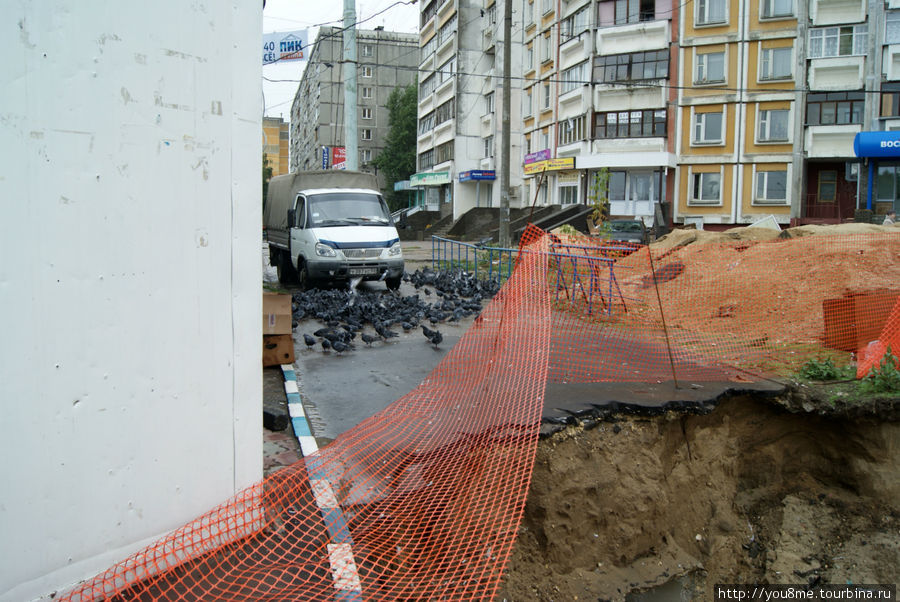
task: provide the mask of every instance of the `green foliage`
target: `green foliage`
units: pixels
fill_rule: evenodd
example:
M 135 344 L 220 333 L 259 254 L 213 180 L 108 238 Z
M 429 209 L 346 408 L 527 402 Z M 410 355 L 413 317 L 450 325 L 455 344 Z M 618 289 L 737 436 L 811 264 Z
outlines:
M 388 98 L 389 120 L 390 129 L 385 139 L 385 146 L 373 160 L 373 165 L 385 175 L 385 197 L 392 211 L 406 206 L 408 193 L 394 191 L 394 183 L 408 179 L 416 170 L 416 140 L 418 100 L 417 96 L 418 86 L 416 80 L 407 87 L 394 89 Z
M 569 224 L 564 224 L 559 227 L 559 231 L 564 234 L 572 236 L 578 235 L 579 233 L 574 227 Z
M 271 167 L 266 153 L 263 153 L 262 168 L 262 197 L 263 207 L 265 207 L 268 184 L 273 174 L 273 168 Z
M 880 363 L 879 367 L 873 368 L 867 376 L 860 382 L 860 387 L 863 392 L 870 393 L 900 393 L 900 369 L 898 369 L 898 358 L 892 354 L 890 346 L 888 347 Z
M 812 359 L 802 366 L 798 374 L 803 378 L 816 381 L 830 381 L 842 379 L 850 377 L 851 367 L 849 366 L 837 367 L 831 358 L 823 359 Z
M 597 226 L 599 230 L 600 237 L 610 238 L 610 227 L 608 222 L 610 215 L 608 195 L 609 175 L 609 169 L 604 167 L 594 173 L 589 186 L 588 197 L 590 204 L 593 209 L 590 217 Z

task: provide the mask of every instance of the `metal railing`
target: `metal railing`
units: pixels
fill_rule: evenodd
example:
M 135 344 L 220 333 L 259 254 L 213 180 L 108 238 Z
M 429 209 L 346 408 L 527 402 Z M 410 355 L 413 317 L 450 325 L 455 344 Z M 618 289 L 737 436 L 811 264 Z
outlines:
M 515 265 L 518 254 L 518 249 L 493 247 L 432 236 L 432 265 L 435 270 L 444 270 L 461 269 L 473 275 L 476 280 L 496 280 L 502 282 L 509 278 Z

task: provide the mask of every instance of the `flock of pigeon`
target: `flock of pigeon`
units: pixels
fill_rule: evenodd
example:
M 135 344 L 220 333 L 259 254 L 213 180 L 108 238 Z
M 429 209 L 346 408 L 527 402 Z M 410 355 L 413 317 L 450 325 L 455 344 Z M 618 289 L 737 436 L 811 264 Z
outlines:
M 397 291 L 381 290 L 333 289 L 314 289 L 293 294 L 293 321 L 295 329 L 303 320 L 312 319 L 326 325 L 312 333 L 303 333 L 303 340 L 309 350 L 319 347 L 325 354 L 334 351 L 337 355 L 355 349 L 354 342 L 358 339 L 367 346 L 399 336 L 398 327 L 406 332 L 420 328 L 427 341 L 436 348 L 443 340 L 443 334 L 436 328 L 439 323 L 452 323 L 480 313 L 483 300 L 493 297 L 499 289 L 499 283 L 491 280 L 479 281 L 466 272 L 459 270 L 437 272 L 429 268 L 405 274 L 403 279 L 425 294 L 426 298 L 438 297 L 435 301 L 427 302 L 418 294 L 402 296 Z M 374 333 L 366 332 L 369 325 Z

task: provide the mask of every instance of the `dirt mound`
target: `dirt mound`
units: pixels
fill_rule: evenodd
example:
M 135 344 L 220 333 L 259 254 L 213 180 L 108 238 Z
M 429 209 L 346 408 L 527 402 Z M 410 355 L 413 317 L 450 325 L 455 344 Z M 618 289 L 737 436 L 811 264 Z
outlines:
M 688 598 L 709 600 L 715 583 L 897 583 L 900 578 L 900 424 L 857 421 L 789 412 L 768 402 L 735 397 L 707 415 L 670 414 L 653 418 L 621 416 L 589 430 L 573 428 L 540 442 L 533 479 L 517 544 L 499 600 L 624 600 L 627 593 L 653 589 L 665 585 Z

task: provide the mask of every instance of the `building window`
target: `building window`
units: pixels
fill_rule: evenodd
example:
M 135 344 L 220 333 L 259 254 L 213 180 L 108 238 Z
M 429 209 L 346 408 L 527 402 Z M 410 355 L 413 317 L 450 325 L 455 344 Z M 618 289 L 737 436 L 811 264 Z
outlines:
M 782 47 L 780 48 L 765 48 L 761 50 L 760 73 L 759 80 L 771 80 L 790 79 L 792 76 L 792 64 L 793 52 L 791 47 Z
M 559 122 L 558 129 L 559 145 L 565 145 L 574 143 L 585 139 L 585 125 L 586 119 L 584 115 L 567 119 Z
M 362 149 L 360 152 L 360 164 L 366 164 L 372 161 L 372 149 Z
M 455 14 L 439 29 L 437 38 L 438 40 L 438 46 L 441 46 L 445 41 L 449 40 L 456 31 L 457 18 Z
M 361 115 L 362 119 L 367 120 L 371 120 L 373 117 L 373 113 L 372 108 L 368 107 L 363 107 L 361 110 Z
M 664 50 L 614 55 L 600 56 L 595 59 L 593 77 L 594 81 L 601 81 L 605 83 L 611 83 L 625 81 L 636 81 L 668 78 L 669 50 Z
M 550 134 L 548 129 L 544 129 L 546 130 L 542 130 L 541 135 L 542 149 L 550 149 Z
M 554 4 L 552 0 L 541 0 L 541 8 L 542 14 L 546 14 L 552 11 Z
M 437 36 L 433 36 L 421 47 L 420 52 L 420 62 L 423 61 L 436 51 L 437 43 Z
M 371 99 L 373 94 L 373 88 L 370 86 L 364 86 L 361 88 L 362 98 L 365 99 Z
M 371 66 L 362 66 L 361 71 L 361 76 L 367 78 L 371 78 L 373 75 L 373 70 Z
M 720 83 L 725 82 L 725 51 L 697 55 L 695 83 L 699 84 Z
M 703 173 L 693 173 L 691 176 L 692 180 L 691 185 L 691 201 L 695 203 L 720 203 L 721 175 L 719 172 L 705 172 Z
M 451 120 L 454 116 L 454 102 L 452 98 L 435 109 L 435 127 L 447 121 Z
M 589 83 L 587 80 L 587 62 L 583 62 L 563 71 L 562 76 L 562 80 L 561 93 L 564 94 L 570 92 L 579 88 L 583 85 Z
M 483 139 L 483 158 L 490 158 L 494 157 L 494 136 L 490 136 Z
M 793 16 L 793 0 L 761 0 L 761 18 L 766 19 L 775 19 Z
M 866 24 L 812 29 L 809 32 L 809 58 L 819 58 L 867 54 L 867 44 L 868 30 Z
M 900 11 L 887 11 L 885 14 L 885 44 L 896 44 L 900 43 Z
M 694 144 L 723 144 L 723 139 L 722 132 L 723 112 L 706 112 L 704 113 L 696 113 L 694 116 Z
M 523 115 L 527 117 L 533 115 L 533 88 L 528 88 L 523 96 Z
M 449 141 L 436 147 L 436 162 L 439 164 L 453 160 L 454 156 L 454 141 Z
M 418 134 L 422 135 L 432 131 L 434 128 L 435 113 L 432 111 L 419 119 L 418 130 Z
M 884 82 L 881 87 L 881 117 L 900 117 L 900 84 L 896 83 Z
M 589 7 L 585 6 L 572 15 L 564 19 L 560 25 L 560 35 L 563 41 L 569 40 L 577 36 L 588 29 L 588 23 Z
M 534 67 L 534 53 L 533 44 L 525 49 L 525 67 L 526 71 L 531 71 Z
M 759 142 L 783 142 L 789 140 L 789 110 L 785 109 L 778 109 L 774 110 L 759 110 L 757 140 Z
M 418 162 L 419 166 L 418 169 L 422 171 L 430 169 L 434 166 L 434 149 L 430 149 L 419 154 L 419 158 Z
M 485 113 L 483 114 L 488 115 L 493 114 L 495 109 L 494 102 L 494 92 L 484 95 Z
M 721 24 L 726 22 L 726 0 L 696 0 L 695 25 L 701 26 L 706 25 Z
M 551 39 L 549 35 L 540 38 L 536 38 L 536 40 L 540 40 L 541 55 L 541 59 L 542 63 L 550 62 L 551 58 Z
M 543 85 L 543 105 L 542 105 L 544 109 L 549 109 L 551 104 L 551 88 L 549 83 L 545 82 Z
M 632 111 L 595 113 L 594 138 L 599 139 L 649 137 L 666 137 L 666 110 L 662 109 Z
M 837 180 L 837 171 L 833 170 L 819 171 L 818 178 L 818 191 L 817 202 L 833 202 L 836 200 Z
M 559 201 L 561 205 L 573 204 L 578 201 L 577 195 L 578 189 L 577 185 L 559 186 Z
M 828 125 L 861 124 L 863 120 L 863 115 L 865 96 L 864 92 L 832 92 L 828 93 L 810 93 L 807 98 L 807 110 L 806 121 L 807 125 Z
M 615 0 L 615 24 L 617 25 L 655 20 L 655 0 Z
M 787 170 L 778 170 L 776 171 L 758 171 L 756 174 L 756 193 L 755 198 L 756 202 L 783 203 L 787 200 Z
M 488 23 L 492 25 L 496 24 L 497 20 L 496 18 L 497 14 L 497 4 L 495 3 L 490 6 L 486 11 L 486 15 L 487 17 Z
M 361 57 L 372 57 L 374 53 L 372 44 L 362 44 L 360 48 L 361 48 Z
M 436 87 L 438 78 L 433 74 L 432 74 L 425 78 L 420 85 L 420 89 L 419 98 L 423 99 L 432 94 Z
M 438 68 L 439 83 L 442 83 L 452 78 L 455 71 L 455 65 L 456 61 L 455 57 L 453 57 Z
M 362 129 L 361 132 L 361 139 L 364 140 L 372 140 L 372 130 L 370 129 Z

